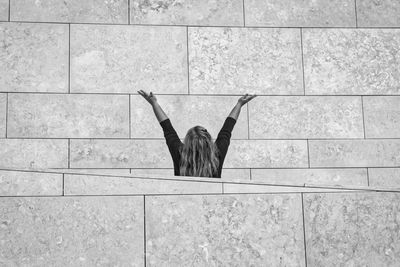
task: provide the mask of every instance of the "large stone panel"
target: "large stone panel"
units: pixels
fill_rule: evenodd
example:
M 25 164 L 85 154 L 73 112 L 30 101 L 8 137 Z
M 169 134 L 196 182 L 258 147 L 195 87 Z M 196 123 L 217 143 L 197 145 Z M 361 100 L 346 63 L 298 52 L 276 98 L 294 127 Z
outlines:
M 158 102 L 170 119 L 173 126 L 177 132 L 178 136 L 183 139 L 186 135 L 188 130 L 196 125 L 200 125 L 206 128 L 213 139 L 216 139 L 219 132 L 229 114 L 238 101 L 239 97 L 223 96 L 214 97 L 208 96 L 172 96 L 165 95 L 158 97 Z M 154 115 L 153 107 L 140 95 L 135 96 L 131 95 L 131 128 L 132 138 L 164 138 L 162 127 Z M 247 104 L 242 109 L 239 117 L 232 132 L 232 139 L 248 139 Z
M 383 0 L 379 1 L 373 0 L 357 0 L 357 19 L 359 27 L 400 27 L 400 2 L 397 0 Z
M 301 199 L 299 194 L 271 195 L 260 195 L 200 196 L 156 196 L 146 197 L 146 263 L 150 266 L 226 266 L 305 266 L 302 221 Z
M 249 118 L 250 138 L 280 139 L 333 138 L 363 138 L 363 124 L 361 100 L 360 97 L 313 96 L 277 96 L 267 97 L 261 96 L 256 98 L 249 103 Z
M 187 93 L 187 44 L 185 27 L 180 27 L 116 25 L 71 25 L 71 92 L 104 93 L 136 93 L 142 89 L 148 92 L 176 94 Z
M 309 140 L 310 164 L 311 167 L 395 167 L 400 166 L 400 139 L 359 139 L 355 140 Z
M 143 218 L 144 212 L 143 197 L 130 196 L 126 197 L 103 197 L 47 197 L 41 198 L 23 197 L 3 198 L 0 202 L 1 225 L 0 238 L 1 242 L 0 249 L 0 265 L 7 266 L 144 266 L 144 222 Z
M 0 137 L 6 137 L 6 124 L 7 106 L 7 94 L 4 94 L 0 93 Z
M 368 169 L 369 179 L 369 185 L 372 186 L 394 188 L 400 188 L 400 168 L 370 168 Z
M 39 168 L 68 168 L 68 140 L 64 139 L 10 139 L 0 139 L 0 167 L 11 168 L 28 168 L 32 169 Z
M 0 91 L 7 92 L 68 92 L 68 25 L 57 24 L 29 23 L 0 22 L 0 41 L 3 45 L 0 48 Z
M 307 259 L 308 266 L 397 266 L 400 262 L 400 234 L 399 230 L 400 218 L 400 193 L 374 192 L 372 193 L 332 193 L 322 194 L 304 193 L 304 212 Z
M 63 138 L 129 138 L 129 96 L 101 95 L 75 94 L 9 94 L 8 137 Z
M 184 1 L 154 0 L 131 0 L 130 5 L 130 22 L 133 24 L 151 24 L 174 25 L 225 26 L 243 26 L 243 4 L 241 0 L 221 0 L 217 1 L 211 0 L 188 0 Z
M 284 27 L 352 27 L 356 26 L 355 4 L 353 0 L 319 0 L 309 1 L 287 0 L 245 0 L 245 22 L 246 26 L 261 26 Z
M 320 95 L 329 94 L 334 95 L 338 94 L 343 95 L 377 95 L 400 94 L 400 70 L 398 67 L 400 63 L 400 29 L 303 29 L 303 36 L 304 57 L 305 79 L 305 88 L 306 94 L 315 94 Z
M 190 93 L 217 94 L 243 94 L 247 93 L 270 94 L 303 94 L 301 51 L 300 29 L 244 28 L 190 27 L 188 32 Z
M 79 1 L 81 0 L 66 0 L 62 1 L 44 0 L 39 1 L 33 0 L 11 0 L 11 19 L 18 21 L 56 22 L 85 23 L 115 23 L 128 24 L 128 0 L 115 0 L 111 1 L 91 0 Z

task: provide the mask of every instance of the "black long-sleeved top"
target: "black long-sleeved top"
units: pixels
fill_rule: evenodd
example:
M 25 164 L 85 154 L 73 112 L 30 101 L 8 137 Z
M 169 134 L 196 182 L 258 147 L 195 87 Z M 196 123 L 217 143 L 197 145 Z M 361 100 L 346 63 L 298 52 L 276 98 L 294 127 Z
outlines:
M 180 176 L 179 172 L 179 168 L 180 156 L 179 147 L 183 145 L 175 130 L 172 125 L 169 118 L 160 122 L 160 124 L 164 132 L 164 136 L 168 147 L 172 157 L 174 166 L 174 176 Z M 217 178 L 221 178 L 222 168 L 225 157 L 227 153 L 230 142 L 231 134 L 236 121 L 233 117 L 227 117 L 215 141 L 215 143 L 220 151 L 219 156 L 219 160 L 218 173 Z

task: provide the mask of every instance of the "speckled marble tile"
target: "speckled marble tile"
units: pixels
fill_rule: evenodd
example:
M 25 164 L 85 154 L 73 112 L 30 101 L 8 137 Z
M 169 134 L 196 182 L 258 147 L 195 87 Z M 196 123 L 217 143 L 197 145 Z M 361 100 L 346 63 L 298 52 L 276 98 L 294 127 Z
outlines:
M 296 29 L 241 28 L 189 27 L 188 37 L 189 49 L 189 63 L 190 93 L 217 94 L 243 94 L 247 93 L 270 94 L 303 94 L 300 30 Z
M 400 27 L 400 2 L 397 0 L 382 0 L 378 1 L 374 0 L 357 0 L 357 19 L 359 27 Z
M 361 140 L 363 139 L 354 140 L 348 139 L 350 140 L 309 140 L 309 148 L 310 166 L 313 167 L 395 167 L 400 166 L 400 139 L 371 139 Z
M 285 27 L 352 27 L 356 26 L 355 4 L 353 0 L 320 0 L 308 1 L 286 0 L 245 0 L 245 22 L 246 26 L 262 26 Z
M 305 228 L 308 266 L 398 266 L 400 259 L 400 234 L 399 230 L 400 218 L 400 193 L 374 192 L 372 193 L 352 193 L 304 194 Z
M 365 126 L 365 132 L 366 138 L 400 138 L 400 96 L 364 96 L 363 99 L 364 114 Z
M 8 21 L 9 17 L 8 18 L 9 10 L 9 0 L 0 0 L 0 21 Z
M 167 168 L 163 169 L 131 169 L 131 176 L 146 177 L 155 177 L 162 178 L 166 176 L 174 176 L 174 169 L 172 168 Z M 227 169 L 223 168 L 222 171 L 221 175 L 221 179 L 222 181 L 227 179 L 232 180 L 245 181 L 249 181 L 250 179 L 250 169 L 243 169 L 235 168 Z
M 369 179 L 369 185 L 372 186 L 385 187 L 396 188 L 400 188 L 400 168 L 370 168 L 368 169 Z
M 214 140 L 215 140 L 225 121 L 231 111 L 238 101 L 239 97 L 225 96 L 192 96 L 188 95 L 184 96 L 174 96 L 162 95 L 157 98 L 159 103 L 169 118 L 179 137 L 183 139 L 186 135 L 188 130 L 196 125 L 200 125 L 206 128 Z M 140 95 L 131 95 L 131 138 L 164 138 L 162 127 L 154 115 L 153 107 Z M 242 107 L 241 114 L 238 119 L 232 132 L 232 139 L 248 139 L 247 105 Z
M 71 92 L 104 93 L 134 93 L 138 90 L 152 91 L 155 93 L 184 94 L 188 92 L 187 83 L 187 49 L 186 27 L 145 26 L 121 25 L 71 25 Z
M 32 169 L 39 168 L 67 168 L 68 164 L 68 140 L 66 139 L 0 139 L 0 167 L 11 168 L 28 168 Z
M 5 245 L 0 247 L 0 265 L 7 266 L 107 266 L 144 266 L 144 222 L 143 218 L 144 212 L 143 197 L 130 196 L 126 197 L 103 197 L 51 197 L 39 198 L 23 197 L 3 198 L 0 203 L 1 223 L 0 239 Z
M 130 5 L 130 22 L 133 24 L 151 24 L 174 25 L 188 25 L 211 26 L 244 26 L 243 15 L 243 4 L 241 0 L 221 0 L 217 1 L 213 0 L 193 0 L 179 1 L 163 0 L 159 1 L 153 0 L 131 0 Z
M 63 138 L 129 138 L 129 96 L 74 94 L 9 94 L 8 113 L 8 137 Z
M 250 138 L 281 139 L 287 139 L 328 138 L 364 138 L 361 97 L 343 96 L 341 97 L 335 96 L 261 96 L 256 98 L 249 103 L 249 131 Z
M 62 174 L 48 173 L 13 171 L 0 170 L 0 196 L 22 196 L 51 195 L 62 195 L 63 189 L 63 181 Z M 1 264 L 1 258 L 0 261 Z
M 266 266 L 305 266 L 302 223 L 301 199 L 299 194 L 292 194 L 278 195 L 273 195 L 189 196 L 154 196 L 146 197 L 146 262 L 148 266 Z
M 57 24 L 29 23 L 0 22 L 0 42 L 4 44 L 0 48 L 0 91 L 15 92 L 68 92 L 68 25 Z
M 332 185 L 344 186 L 347 185 L 355 185 L 366 186 L 368 185 L 367 174 L 367 168 L 358 168 L 350 169 L 352 168 L 341 169 L 335 168 L 331 169 L 327 169 L 322 169 L 251 169 L 251 181 L 260 181 L 268 183 L 300 185 L 309 184 Z
M 223 167 L 232 168 L 291 168 L 306 167 L 308 166 L 307 151 L 307 144 L 306 140 L 232 140 L 225 159 Z
M 177 181 L 157 179 L 147 179 L 133 178 L 98 176 L 77 175 L 65 174 L 64 186 L 65 186 L 65 195 L 103 195 L 120 194 L 124 195 L 129 194 L 194 194 L 217 193 L 222 193 L 222 184 L 218 183 L 183 181 Z
M 4 94 L 0 93 L 0 137 L 6 137 L 6 125 L 7 101 L 7 94 Z
M 113 23 L 128 24 L 128 0 L 114 0 L 110 1 L 102 0 L 87 0 L 83 1 L 77 0 L 66 0 L 62 1 L 44 0 L 37 1 L 35 0 L 11 0 L 11 20 L 22 21 L 51 22 L 93 23 Z
M 70 143 L 70 168 L 173 168 L 173 163 L 172 158 L 164 140 L 90 140 L 72 139 Z M 307 144 L 306 140 L 231 140 L 230 146 L 223 165 L 224 168 L 256 168 L 285 167 L 289 168 L 304 167 L 308 167 L 307 152 Z
M 375 95 L 400 94 L 400 70 L 398 67 L 400 63 L 400 29 L 303 29 L 303 36 L 304 59 L 305 77 L 305 86 L 306 94 L 319 94 L 364 95 Z
M 55 171 L 65 173 L 72 173 L 89 174 L 108 175 L 119 175 L 130 176 L 130 170 L 129 168 L 125 169 L 85 169 L 86 168 L 73 169 L 69 168 L 71 169 L 54 169 L 51 171 Z

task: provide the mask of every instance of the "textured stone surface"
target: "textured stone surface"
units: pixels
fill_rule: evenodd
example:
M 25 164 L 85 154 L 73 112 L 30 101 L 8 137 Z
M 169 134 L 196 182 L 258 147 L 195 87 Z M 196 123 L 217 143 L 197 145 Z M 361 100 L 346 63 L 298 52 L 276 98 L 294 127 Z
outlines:
M 7 106 L 7 94 L 4 94 L 0 93 L 0 137 L 5 137 L 6 135 L 6 116 L 7 110 L 6 112 Z
M 11 168 L 47 168 L 67 168 L 68 164 L 68 140 L 64 139 L 21 139 L 0 139 L 0 167 Z
M 129 138 L 129 96 L 104 95 L 62 94 L 9 94 L 8 133 L 8 137 L 27 137 L 50 138 Z
M 232 109 L 238 101 L 239 97 L 225 96 L 212 97 L 210 96 L 170 96 L 164 95 L 157 98 L 159 103 L 169 118 L 179 137 L 184 139 L 189 129 L 197 125 L 205 127 L 208 131 L 213 139 L 215 140 L 225 121 Z M 131 126 L 132 124 L 131 135 L 132 138 L 164 138 L 162 127 L 154 115 L 152 106 L 140 95 L 131 95 Z M 248 139 L 247 105 L 241 109 L 241 115 L 238 119 L 232 132 L 232 139 L 238 138 L 243 139 Z
M 62 179 L 62 174 L 46 173 L 32 172 L 12 171 L 0 170 L 0 196 L 12 196 L 35 195 L 62 195 L 63 190 Z M 0 261 L 1 264 L 1 258 Z
M 0 91 L 15 92 L 68 92 L 68 25 L 57 24 L 31 23 L 16 23 L 2 22 L 0 25 L 0 41 L 3 45 L 0 48 Z
M 310 164 L 311 167 L 393 167 L 400 166 L 400 139 L 361 140 L 309 140 Z
M 400 138 L 400 96 L 364 96 L 363 99 L 364 114 L 365 126 L 365 132 L 366 138 Z
M 89 174 L 108 175 L 119 175 L 130 176 L 130 169 L 87 169 L 81 168 L 83 169 L 73 169 L 69 168 L 71 169 L 53 169 L 53 171 L 55 171 L 65 173 L 72 173 Z
M 75 175 L 65 174 L 65 180 L 64 182 L 66 195 L 99 195 L 122 194 L 187 194 L 222 193 L 222 184 L 218 183 L 174 181 L 170 180 L 154 179 L 127 178 L 119 177 L 95 176 Z
M 372 94 L 400 94 L 400 70 L 398 67 L 400 63 L 400 30 L 396 29 L 303 29 L 303 36 L 304 57 L 305 79 L 305 86 L 306 94 L 361 94 L 365 95 Z
M 173 168 L 167 168 L 163 169 L 131 169 L 131 176 L 146 177 L 158 177 L 162 178 L 166 176 L 174 176 L 174 172 Z M 226 179 L 233 180 L 247 181 L 250 180 L 250 169 L 242 169 L 234 168 L 228 169 L 224 168 L 222 169 L 221 178 L 222 180 Z
M 251 169 L 251 181 L 259 181 L 276 184 L 285 184 L 300 185 L 309 184 L 332 185 L 360 185 L 367 186 L 367 169 L 363 168 L 347 169 L 339 169 L 336 168 L 332 169 Z
M 309 266 L 397 266 L 400 261 L 400 235 L 399 231 L 400 217 L 400 194 L 375 192 L 373 193 L 354 193 L 304 194 L 304 203 L 307 256 L 307 262 Z
M 104 197 L 58 197 L 34 198 L 28 197 L 18 198 L 3 198 L 0 202 L 1 224 L 0 239 L 3 245 L 0 246 L 0 265 L 7 266 L 93 266 L 97 265 L 106 266 L 144 266 L 144 231 L 143 208 L 143 197 Z
M 71 150 L 70 152 L 71 168 L 167 168 L 173 166 L 172 158 L 164 140 L 82 140 L 76 139 L 71 141 Z M 307 154 L 307 142 L 304 140 L 232 140 L 225 159 L 223 167 L 230 168 L 256 168 L 285 167 L 289 168 L 304 167 L 308 167 Z
M 245 0 L 245 22 L 246 26 L 263 26 L 286 27 L 340 27 L 347 26 L 351 27 L 356 25 L 355 9 L 354 0 L 320 0 L 308 1 L 286 0 Z
M 243 4 L 241 0 L 221 0 L 217 1 L 213 0 L 191 0 L 179 1 L 163 0 L 159 1 L 155 0 L 131 0 L 130 5 L 130 20 L 132 24 L 152 24 L 175 25 L 230 26 L 243 26 Z
M 71 92 L 91 92 L 136 93 L 137 90 L 141 90 L 166 93 L 187 93 L 187 60 L 186 31 L 185 27 L 130 26 L 90 25 L 71 25 Z
M 374 0 L 357 0 L 357 19 L 359 27 L 400 27 L 400 2 L 397 0 L 382 0 L 378 1 Z
M 250 138 L 270 138 L 274 139 L 297 138 L 363 138 L 362 110 L 361 101 L 360 97 L 296 96 L 285 96 L 267 97 L 261 96 L 256 98 L 249 103 L 249 118 Z
M 275 186 L 261 185 L 239 184 L 234 184 L 224 183 L 223 187 L 223 191 L 225 194 L 238 193 L 244 194 L 255 193 L 283 193 L 306 192 L 338 192 L 347 191 L 354 192 L 354 190 L 336 189 L 329 189 L 308 187 L 304 187 L 298 186 L 300 187 L 288 186 Z
M 0 21 L 8 21 L 9 17 L 8 19 L 9 5 L 9 0 L 0 0 Z
M 372 186 L 386 187 L 395 188 L 400 188 L 400 168 L 370 168 L 368 169 L 369 179 L 369 185 Z
M 188 33 L 189 41 L 189 65 L 190 93 L 225 94 L 242 94 L 247 93 L 270 94 L 303 94 L 302 81 L 301 50 L 300 35 L 299 29 L 238 28 L 223 28 L 191 27 Z
M 128 0 L 115 0 L 111 1 L 99 0 L 87 0 L 83 1 L 77 0 L 66 0 L 62 1 L 44 0 L 39 1 L 31 0 L 11 0 L 11 19 L 19 21 L 67 22 L 78 23 L 115 23 L 128 24 Z
M 156 196 L 146 197 L 146 224 L 147 258 L 146 263 L 150 266 L 266 266 L 305 266 L 300 195 L 287 194 L 285 195 L 265 195 L 207 196 L 170 196 L 162 197 Z

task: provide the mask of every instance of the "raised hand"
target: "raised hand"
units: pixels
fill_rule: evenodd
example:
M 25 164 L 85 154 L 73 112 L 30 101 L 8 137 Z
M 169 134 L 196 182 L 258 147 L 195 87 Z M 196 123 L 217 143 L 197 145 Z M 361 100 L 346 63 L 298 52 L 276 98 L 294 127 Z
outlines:
M 252 99 L 256 97 L 258 95 L 254 94 L 255 95 L 249 95 L 247 92 L 244 96 L 240 97 L 240 100 L 239 98 L 238 103 L 242 105 L 242 106 L 248 102 Z
M 155 103 L 157 103 L 157 99 L 155 95 L 151 92 L 149 93 L 151 94 L 147 94 L 145 91 L 141 90 L 140 90 L 136 92 L 140 93 L 139 94 L 143 96 L 146 100 L 147 101 L 152 105 Z

